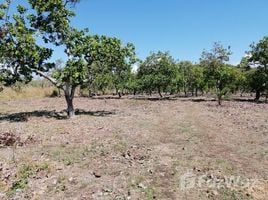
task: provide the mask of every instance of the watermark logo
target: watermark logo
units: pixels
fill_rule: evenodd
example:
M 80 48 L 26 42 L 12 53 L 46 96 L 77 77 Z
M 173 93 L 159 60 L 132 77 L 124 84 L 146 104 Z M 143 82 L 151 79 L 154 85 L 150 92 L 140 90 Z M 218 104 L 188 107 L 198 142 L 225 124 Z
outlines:
M 218 189 L 222 188 L 237 189 L 248 189 L 253 187 L 257 184 L 258 180 L 253 179 L 243 178 L 240 176 L 222 176 L 210 174 L 204 174 L 202 175 L 196 174 L 192 171 L 188 171 L 187 173 L 183 174 L 180 178 L 179 183 L 181 191 L 182 190 L 187 190 L 201 188 L 209 188 Z
M 196 184 L 196 181 L 197 177 L 192 171 L 188 171 L 188 172 L 181 176 L 180 179 L 180 188 L 183 190 L 188 190 L 194 188 L 195 188 Z

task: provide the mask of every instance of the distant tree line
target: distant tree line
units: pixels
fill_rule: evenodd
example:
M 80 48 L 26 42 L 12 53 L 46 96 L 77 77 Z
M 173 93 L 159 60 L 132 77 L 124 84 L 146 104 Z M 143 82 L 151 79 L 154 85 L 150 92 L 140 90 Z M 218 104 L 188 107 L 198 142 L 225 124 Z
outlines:
M 134 95 L 144 93 L 150 95 L 157 92 L 161 98 L 163 93 L 168 94 L 179 94 L 183 93 L 185 97 L 190 96 L 197 96 L 209 93 L 216 94 L 219 106 L 224 97 L 230 94 L 239 93 L 241 97 L 245 93 L 255 93 L 255 100 L 258 101 L 263 94 L 267 99 L 268 89 L 267 85 L 268 81 L 267 64 L 268 59 L 262 59 L 264 55 L 268 53 L 268 38 L 266 37 L 255 45 L 251 45 L 252 49 L 248 52 L 248 56 L 244 57 L 239 65 L 235 66 L 228 64 L 229 58 L 231 54 L 230 47 L 225 48 L 219 43 L 215 43 L 210 51 L 203 51 L 199 63 L 193 63 L 189 61 L 180 61 L 176 62 L 168 52 L 161 52 L 151 53 L 144 61 L 140 61 L 137 71 L 133 71 L 129 65 L 127 68 L 121 68 L 123 76 L 119 81 L 114 75 L 114 71 L 101 66 L 96 66 L 92 76 L 96 77 L 92 81 L 91 89 L 96 92 L 100 91 L 104 94 L 107 91 L 116 90 L 120 98 L 123 93 L 130 93 Z M 261 43 L 266 43 L 263 48 Z
M 0 6 L 0 78 L 2 83 L 7 86 L 20 82 L 29 83 L 36 75 L 46 79 L 59 89 L 63 91 L 67 105 L 67 112 L 69 117 L 74 116 L 75 112 L 73 101 L 77 87 L 88 90 L 88 95 L 92 97 L 93 93 L 115 90 L 119 97 L 127 93 L 135 94 L 142 93 L 150 94 L 157 93 L 162 97 L 163 93 L 172 94 L 182 93 L 186 96 L 196 96 L 208 93 L 216 94 L 219 105 L 226 94 L 239 93 L 254 92 L 257 102 L 263 94 L 267 99 L 268 91 L 268 74 L 267 70 L 268 58 L 268 37 L 265 37 L 256 44 L 252 44 L 247 54 L 238 66 L 233 66 L 227 63 L 231 54 L 230 47 L 225 48 L 219 43 L 215 43 L 211 50 L 206 50 L 201 54 L 200 63 L 193 63 L 189 61 L 175 61 L 168 52 L 159 52 L 151 53 L 143 62 L 136 58 L 134 45 L 130 43 L 124 44 L 117 38 L 89 34 L 87 29 L 79 30 L 71 26 L 70 19 L 76 15 L 72 10 L 73 5 L 80 1 L 74 0 L 27 0 L 28 7 L 18 5 L 14 13 L 10 14 L 10 7 L 13 1 L 5 0 Z M 63 65 L 59 67 L 57 62 L 51 61 L 53 49 L 59 47 L 63 50 L 67 58 Z M 133 64 L 138 65 L 138 70 L 133 72 Z

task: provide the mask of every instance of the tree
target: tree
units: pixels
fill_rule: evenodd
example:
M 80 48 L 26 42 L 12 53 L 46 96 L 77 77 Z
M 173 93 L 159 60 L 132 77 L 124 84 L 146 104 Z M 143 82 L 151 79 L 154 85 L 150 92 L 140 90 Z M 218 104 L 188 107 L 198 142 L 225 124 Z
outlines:
M 268 96 L 268 37 L 265 37 L 256 44 L 253 43 L 251 46 L 251 50 L 247 53 L 251 56 L 249 57 L 250 65 L 257 68 L 251 75 L 252 79 L 251 86 L 252 88 L 256 93 L 255 101 L 259 101 L 262 92 L 266 92 L 266 100 Z
M 145 60 L 140 66 L 138 70 L 138 77 L 141 82 L 143 89 L 150 92 L 148 93 L 150 93 L 156 89 L 162 99 L 162 96 L 161 91 L 167 89 L 169 85 L 171 85 L 172 81 L 175 77 L 176 73 L 175 72 L 175 64 L 174 59 L 170 56 L 168 52 L 162 53 L 164 52 L 156 52 L 158 53 L 153 53 L 145 59 Z
M 235 78 L 232 72 L 233 68 L 225 64 L 227 63 L 225 62 L 229 61 L 229 57 L 231 54 L 230 47 L 226 48 L 225 48 L 219 43 L 214 43 L 213 48 L 209 51 L 204 50 L 202 53 L 201 58 L 200 57 L 201 65 L 205 67 L 204 68 L 205 79 L 208 84 L 209 88 L 215 88 L 219 105 L 221 105 L 222 99 L 222 97 L 228 93 L 230 89 L 230 85 L 234 83 L 233 82 Z
M 32 9 L 27 9 L 19 4 L 17 7 L 17 12 L 10 17 L 6 14 L 11 1 L 7 1 L 0 6 L 0 16 L 1 24 L 0 28 L 1 32 L 0 47 L 1 50 L 0 57 L 2 65 L 1 70 L 2 74 L 6 82 L 13 82 L 17 80 L 25 79 L 29 81 L 32 79 L 34 73 L 45 78 L 55 85 L 55 86 L 64 90 L 66 102 L 67 102 L 67 112 L 69 117 L 73 117 L 74 113 L 73 100 L 76 87 L 80 84 L 84 76 L 85 76 L 83 62 L 80 55 L 76 54 L 77 50 L 81 44 L 82 31 L 78 31 L 70 27 L 69 22 L 74 13 L 68 9 L 69 3 L 74 3 L 74 1 L 65 0 L 60 0 L 56 1 L 52 0 L 45 1 L 41 0 L 27 0 Z M 55 63 L 49 61 L 52 55 L 53 51 L 51 48 L 46 47 L 48 43 L 55 46 L 63 46 L 68 57 L 66 65 L 63 69 L 56 71 L 52 77 L 47 73 L 55 67 Z M 43 43 L 37 41 L 42 39 Z
M 91 87 L 88 83 L 86 83 L 87 87 L 95 93 L 96 93 L 99 91 L 101 91 L 104 95 L 106 90 L 112 90 L 113 88 L 113 77 L 111 73 L 104 67 L 102 68 L 95 65 L 94 67 L 93 65 L 93 76 L 94 78 L 91 83 Z M 90 91 L 89 91 L 90 93 L 92 92 Z
M 267 82 L 267 77 L 263 68 L 254 68 L 249 71 L 248 71 L 247 75 L 247 79 L 248 83 L 250 89 L 256 93 L 255 100 L 255 101 L 259 101 L 259 100 L 261 96 L 261 92 L 265 92 L 263 91 L 267 90 L 265 83 Z
M 240 91 L 240 96 L 242 97 L 244 92 L 251 92 L 250 83 L 249 85 L 250 75 L 252 70 L 249 64 L 249 58 L 250 57 L 246 56 L 242 58 L 238 66 L 237 67 L 237 71 L 236 86 L 236 90 Z
M 192 72 L 193 64 L 189 61 L 182 61 L 178 63 L 179 71 L 180 75 L 181 74 L 183 90 L 185 97 L 186 97 L 188 92 L 192 87 Z
M 202 66 L 198 65 L 194 65 L 192 69 L 192 90 L 194 90 L 195 96 L 198 96 L 198 91 L 201 91 L 203 95 L 203 93 L 204 89 L 205 91 L 206 83 L 204 77 L 204 68 Z
M 183 86 L 183 80 L 182 75 L 181 73 L 179 64 L 175 64 L 174 76 L 171 80 L 171 82 L 168 88 L 170 93 L 171 94 L 177 93 L 176 94 L 180 93 L 181 89 Z
M 43 77 L 64 91 L 67 107 L 68 117 L 72 118 L 75 114 L 73 102 L 76 88 L 87 81 L 93 76 L 91 67 L 93 63 L 99 67 L 107 67 L 112 73 L 113 77 L 124 76 L 122 68 L 128 66 L 133 61 L 132 57 L 134 54 L 134 46 L 129 43 L 126 47 L 121 44 L 121 41 L 115 38 L 100 37 L 96 36 L 91 37 L 86 35 L 87 30 L 83 31 L 79 31 L 70 26 L 70 18 L 75 15 L 69 8 L 77 1 L 71 0 L 50 0 L 46 1 L 40 0 L 27 0 L 32 9 L 27 9 L 19 4 L 16 12 L 12 17 L 8 15 L 8 9 L 10 5 L 10 1 L 8 0 L 0 6 L 0 32 L 1 36 L 0 41 L 0 60 L 2 64 L 1 69 L 1 78 L 7 82 L 12 82 L 23 79 L 29 81 L 33 78 L 33 73 Z M 66 65 L 60 69 L 56 69 L 52 76 L 48 73 L 55 69 L 55 63 L 49 61 L 53 53 L 51 47 L 62 46 L 67 57 Z M 99 37 L 102 42 L 95 44 Z
M 131 72 L 130 76 L 126 84 L 126 89 L 134 95 L 137 95 L 135 94 L 142 89 L 140 87 L 141 85 L 138 78 L 137 77 L 137 73 Z
M 110 80 L 116 90 L 117 94 L 121 97 L 121 92 L 126 86 L 127 81 L 130 77 L 132 63 L 133 65 L 136 61 L 135 54 L 135 48 L 133 44 L 129 43 L 124 46 L 119 39 L 103 36 L 99 36 L 95 35 L 93 36 L 87 36 L 84 42 L 82 51 L 89 70 L 88 84 L 90 85 L 97 81 L 98 79 L 98 83 L 102 85 L 105 82 L 110 85 Z
M 6 1 L 6 2 L 0 5 L 0 31 L 1 35 L 0 42 L 0 50 L 1 72 L 2 80 L 8 85 L 16 82 L 24 80 L 27 82 L 31 81 L 33 71 L 48 71 L 54 65 L 50 63 L 44 63 L 52 56 L 52 50 L 44 47 L 42 47 L 36 44 L 35 30 L 28 27 L 26 23 L 27 19 L 26 13 L 27 9 L 19 5 L 17 8 L 17 13 L 13 15 L 12 20 L 13 21 L 9 21 L 10 17 L 6 15 L 10 5 L 10 1 Z
M 70 118 L 74 117 L 75 113 L 74 104 L 73 106 L 73 101 L 75 94 L 76 88 L 80 85 L 85 82 L 87 74 L 86 65 L 84 61 L 85 60 L 80 59 L 76 60 L 69 59 L 66 64 L 64 68 L 59 69 L 54 72 L 53 75 L 57 81 L 57 85 L 64 90 L 65 99 L 67 104 L 67 113 Z

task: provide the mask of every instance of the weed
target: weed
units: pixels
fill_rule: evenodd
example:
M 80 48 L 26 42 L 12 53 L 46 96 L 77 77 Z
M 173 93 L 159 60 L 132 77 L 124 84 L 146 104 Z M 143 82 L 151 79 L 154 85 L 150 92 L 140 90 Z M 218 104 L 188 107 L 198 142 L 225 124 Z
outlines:
M 151 200 L 155 199 L 155 190 L 151 187 L 146 187 L 144 190 L 146 200 Z
M 232 190 L 232 189 L 225 188 L 221 190 L 220 191 L 220 195 L 222 200 L 249 200 L 253 199 L 252 197 L 247 194 L 245 194 L 241 191 Z
M 24 164 L 19 168 L 17 173 L 16 174 L 16 178 L 8 192 L 8 195 L 13 195 L 17 191 L 26 189 L 28 184 L 28 179 L 33 176 L 37 173 L 41 171 L 50 171 L 50 167 L 49 167 L 48 163 L 44 163 L 40 164 Z

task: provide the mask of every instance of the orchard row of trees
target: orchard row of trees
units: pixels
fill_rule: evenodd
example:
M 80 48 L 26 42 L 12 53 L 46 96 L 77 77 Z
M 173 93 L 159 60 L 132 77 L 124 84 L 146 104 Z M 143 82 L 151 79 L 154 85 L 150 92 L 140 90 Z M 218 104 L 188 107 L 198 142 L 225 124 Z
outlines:
M 239 94 L 256 92 L 255 100 L 258 101 L 262 95 L 268 96 L 268 81 L 267 66 L 265 56 L 268 50 L 268 38 L 265 38 L 256 45 L 252 45 L 248 56 L 244 57 L 238 66 L 234 66 L 227 63 L 231 54 L 230 47 L 225 48 L 219 43 L 215 43 L 210 51 L 203 51 L 199 63 L 195 64 L 189 61 L 184 61 L 176 62 L 168 52 L 163 52 L 151 53 L 144 61 L 140 61 L 137 71 L 132 71 L 130 67 L 121 70 L 122 75 L 121 79 L 114 75 L 113 71 L 101 66 L 95 66 L 93 73 L 92 85 L 82 85 L 96 92 L 100 91 L 103 92 L 115 89 L 120 98 L 122 93 L 130 93 L 134 94 L 141 93 L 146 93 L 150 95 L 156 92 L 162 97 L 162 93 L 174 94 L 178 94 L 182 93 L 186 96 L 197 96 L 206 93 L 216 93 L 219 105 L 220 105 L 223 97 L 231 93 L 241 93 Z
M 252 45 L 247 57 L 243 58 L 239 66 L 232 66 L 228 64 L 231 53 L 230 48 L 225 48 L 219 43 L 215 43 L 211 50 L 202 52 L 199 64 L 194 64 L 188 61 L 177 62 L 166 52 L 151 53 L 143 62 L 136 58 L 134 45 L 130 43 L 124 44 L 117 38 L 89 34 L 87 29 L 79 30 L 71 26 L 70 19 L 76 15 L 71 8 L 79 1 L 75 0 L 27 0 L 27 6 L 18 5 L 16 12 L 10 14 L 10 9 L 13 0 L 6 0 L 0 6 L 0 79 L 7 86 L 20 81 L 28 83 L 37 75 L 48 80 L 58 88 L 64 91 L 67 107 L 68 117 L 74 116 L 74 109 L 73 100 L 77 87 L 87 88 L 90 94 L 98 91 L 115 90 L 119 97 L 124 93 L 146 93 L 151 94 L 156 92 L 162 97 L 163 92 L 173 94 L 183 92 L 185 96 L 189 94 L 196 95 L 214 91 L 217 96 L 220 105 L 223 96 L 231 92 L 256 92 L 256 101 L 263 94 L 267 95 L 268 37 Z M 66 61 L 62 67 L 57 67 L 57 63 L 51 60 L 55 48 L 62 49 L 66 55 Z M 134 64 L 139 66 L 135 73 L 132 68 Z
M 230 47 L 225 48 L 219 43 L 215 43 L 210 51 L 203 51 L 199 63 L 194 64 L 189 61 L 185 61 L 175 62 L 173 58 L 167 53 L 157 52 L 159 53 L 153 53 L 142 62 L 136 74 L 132 75 L 132 76 L 136 77 L 136 84 L 132 84 L 132 90 L 137 91 L 145 91 L 150 94 L 154 91 L 157 91 L 161 97 L 161 92 L 167 92 L 173 94 L 183 92 L 185 96 L 191 95 L 194 96 L 205 93 L 212 92 L 216 94 L 218 99 L 218 103 L 221 105 L 222 97 L 230 93 L 235 93 L 240 92 L 241 94 L 255 92 L 256 94 L 256 101 L 260 100 L 261 93 L 267 97 L 268 93 L 268 75 L 267 71 L 268 51 L 268 38 L 266 37 L 255 45 L 256 44 L 251 45 L 251 51 L 247 52 L 248 56 L 244 57 L 239 65 L 235 66 L 228 64 L 229 58 L 231 54 Z

